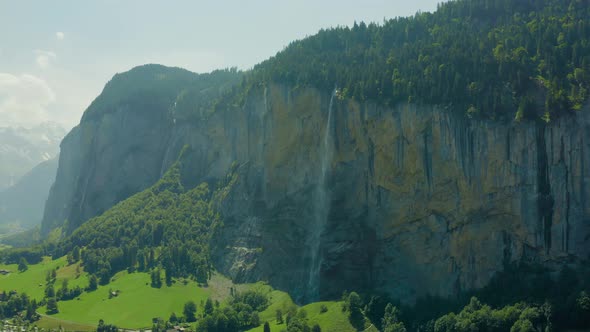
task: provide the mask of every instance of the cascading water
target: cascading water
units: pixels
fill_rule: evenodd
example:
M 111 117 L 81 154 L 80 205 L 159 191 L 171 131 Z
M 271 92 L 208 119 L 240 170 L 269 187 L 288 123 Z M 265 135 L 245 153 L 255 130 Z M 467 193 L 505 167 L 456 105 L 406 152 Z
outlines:
M 268 103 L 267 96 L 268 92 L 267 87 L 266 85 L 264 88 L 263 96 L 264 106 L 264 113 L 265 115 L 268 111 Z
M 330 195 L 327 180 L 330 170 L 333 154 L 332 121 L 333 102 L 336 95 L 337 89 L 335 88 L 331 96 L 329 104 L 328 115 L 324 135 L 319 151 L 320 171 L 314 197 L 314 202 L 313 221 L 309 243 L 311 260 L 309 272 L 307 295 L 307 300 L 311 301 L 315 301 L 319 300 L 320 273 L 322 263 L 321 246 L 321 236 L 326 226 L 329 213 L 330 203 Z

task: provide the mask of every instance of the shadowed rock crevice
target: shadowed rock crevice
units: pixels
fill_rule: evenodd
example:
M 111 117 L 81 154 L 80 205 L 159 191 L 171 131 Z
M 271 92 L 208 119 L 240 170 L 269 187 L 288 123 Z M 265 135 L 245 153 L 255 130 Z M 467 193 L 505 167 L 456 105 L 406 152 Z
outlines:
M 538 205 L 541 227 L 543 230 L 543 242 L 546 253 L 550 251 L 552 243 L 551 240 L 551 232 L 553 220 L 553 209 L 554 201 L 551 190 L 551 186 L 549 174 L 549 170 L 545 132 L 545 125 L 537 125 L 537 161 L 538 167 L 537 171 L 538 175 Z

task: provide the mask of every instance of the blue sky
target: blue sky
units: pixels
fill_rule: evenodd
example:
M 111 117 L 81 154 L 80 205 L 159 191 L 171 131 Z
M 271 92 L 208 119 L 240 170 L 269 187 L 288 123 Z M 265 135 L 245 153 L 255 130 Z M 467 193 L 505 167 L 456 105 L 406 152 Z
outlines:
M 411 15 L 418 11 L 434 11 L 439 0 L 400 1 L 396 0 L 347 0 L 331 1 L 310 0 L 194 1 L 106 0 L 100 1 L 58 0 L 54 1 L 0 0 L 0 126 L 31 126 L 46 121 L 58 122 L 68 129 L 79 122 L 82 112 L 99 93 L 104 85 L 115 73 L 125 71 L 137 65 L 151 63 L 183 67 L 196 72 L 207 72 L 214 69 L 236 66 L 244 70 L 275 54 L 292 41 L 316 33 L 319 29 L 342 25 L 352 25 L 354 21 L 381 22 L 386 18 Z

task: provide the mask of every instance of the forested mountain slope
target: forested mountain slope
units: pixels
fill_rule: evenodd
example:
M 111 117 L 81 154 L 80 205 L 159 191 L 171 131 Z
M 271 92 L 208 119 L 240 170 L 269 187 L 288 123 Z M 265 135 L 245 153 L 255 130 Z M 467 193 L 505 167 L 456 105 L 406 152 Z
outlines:
M 105 86 L 104 90 L 92 103 L 84 114 L 80 124 L 74 128 L 64 139 L 56 181 L 51 190 L 43 220 L 42 232 L 46 233 L 68 220 L 68 231 L 73 231 L 84 221 L 105 211 L 118 202 L 154 184 L 175 160 L 184 143 L 176 143 L 170 133 L 195 117 L 205 116 L 212 107 L 217 97 L 226 92 L 241 78 L 241 74 L 235 70 L 218 71 L 200 75 L 178 68 L 170 68 L 158 65 L 144 65 L 123 74 L 118 74 Z M 177 147 L 173 154 L 168 152 L 170 144 Z
M 328 91 L 336 86 L 340 88 L 343 95 L 360 101 L 371 100 L 390 107 L 402 102 L 444 105 L 456 112 L 489 118 L 536 118 L 541 116 L 547 121 L 562 114 L 581 109 L 588 95 L 590 86 L 590 8 L 585 0 L 459 0 L 441 4 L 436 12 L 389 20 L 380 25 L 360 23 L 351 28 L 342 27 L 320 31 L 317 35 L 293 43 L 280 53 L 257 66 L 252 80 L 270 80 L 317 87 Z
M 185 188 L 181 178 L 182 169 L 189 167 L 183 157 L 191 147 L 186 146 L 182 154 L 158 182 L 149 188 L 119 203 L 100 216 L 86 222 L 60 243 L 53 255 L 61 256 L 84 248 L 81 256 L 85 271 L 97 275 L 102 283 L 106 284 L 115 273 L 126 269 L 131 270 L 147 271 L 160 266 L 164 268 L 167 283 L 170 283 L 173 277 L 194 277 L 201 283 L 207 283 L 211 269 L 209 246 L 211 236 L 220 221 L 214 205 L 225 188 L 232 184 L 231 177 L 225 181 L 213 184 L 211 190 L 206 182 L 192 188 Z

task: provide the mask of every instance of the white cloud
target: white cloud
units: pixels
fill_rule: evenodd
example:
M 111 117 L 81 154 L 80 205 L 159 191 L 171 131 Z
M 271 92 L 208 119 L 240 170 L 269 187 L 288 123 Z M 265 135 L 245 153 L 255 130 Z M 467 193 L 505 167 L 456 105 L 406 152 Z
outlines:
M 36 62 L 38 66 L 42 69 L 44 69 L 48 67 L 50 63 L 51 60 L 56 58 L 56 54 L 54 52 L 41 50 L 35 50 L 34 52 L 36 55 Z
M 29 74 L 23 74 L 18 76 L 7 73 L 0 73 L 0 127 L 7 126 L 17 126 L 30 127 L 52 119 L 46 107 L 55 102 L 56 97 L 53 91 L 43 79 Z
M 63 40 L 65 38 L 65 34 L 62 32 L 56 32 L 56 38 L 59 40 Z

